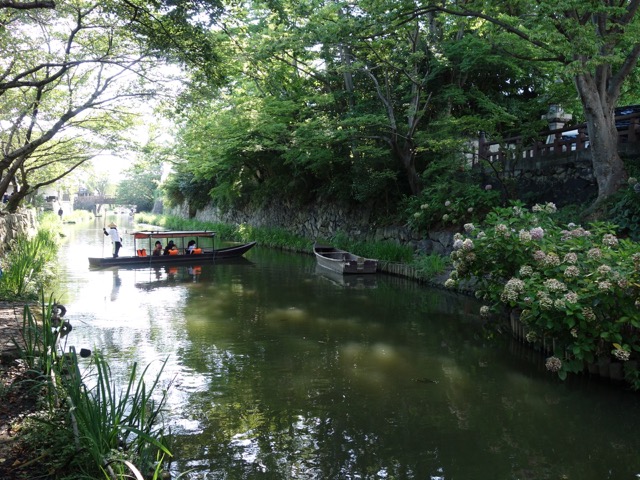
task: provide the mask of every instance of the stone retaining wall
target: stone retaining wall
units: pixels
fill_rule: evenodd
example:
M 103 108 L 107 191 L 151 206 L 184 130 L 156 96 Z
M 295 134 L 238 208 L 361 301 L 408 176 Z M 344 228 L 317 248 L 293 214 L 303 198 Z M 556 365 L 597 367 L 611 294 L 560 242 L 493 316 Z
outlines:
M 0 255 L 4 254 L 9 243 L 21 235 L 25 235 L 30 236 L 34 235 L 37 229 L 37 224 L 36 211 L 32 209 L 18 211 L 12 214 L 0 211 Z
M 588 203 L 594 200 L 598 192 L 597 182 L 593 174 L 591 151 L 587 150 L 567 152 L 561 155 L 538 156 L 533 158 L 510 158 L 504 161 L 501 167 L 502 177 L 506 180 L 514 183 L 514 195 L 530 203 L 553 202 L 560 206 L 573 203 Z M 618 146 L 620 156 L 626 165 L 637 163 L 640 156 L 640 143 L 623 143 Z M 494 172 L 481 162 L 478 167 L 487 177 L 492 177 Z
M 196 212 L 195 219 L 202 221 L 217 222 L 234 225 L 246 224 L 254 227 L 273 228 L 283 228 L 296 235 L 311 239 L 330 239 L 340 231 L 351 238 L 362 240 L 393 241 L 403 245 L 410 245 L 414 250 L 428 254 L 435 253 L 445 255 L 451 252 L 454 231 L 431 232 L 427 235 L 419 235 L 405 226 L 379 226 L 371 222 L 371 211 L 362 207 L 358 208 L 329 204 L 298 206 L 282 200 L 264 205 L 258 209 L 242 209 L 230 211 L 224 211 L 214 206 L 209 206 Z M 180 207 L 172 209 L 167 213 L 189 219 L 189 207 L 185 204 Z

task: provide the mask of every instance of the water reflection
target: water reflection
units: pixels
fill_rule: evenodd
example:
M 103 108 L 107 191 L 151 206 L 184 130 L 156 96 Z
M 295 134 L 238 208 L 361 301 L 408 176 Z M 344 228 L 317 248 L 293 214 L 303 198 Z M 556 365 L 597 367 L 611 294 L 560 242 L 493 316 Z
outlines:
M 113 284 L 110 297 L 111 301 L 115 301 L 117 299 L 118 293 L 119 290 L 122 282 L 118 272 L 118 269 L 114 269 L 113 272 Z
M 174 433 L 174 474 L 185 473 L 183 478 L 348 479 L 426 479 L 430 478 L 489 479 L 605 479 L 634 478 L 640 471 L 636 426 L 640 418 L 637 395 L 587 380 L 564 383 L 553 380 L 538 363 L 520 353 L 508 340 L 487 341 L 474 301 L 393 277 L 375 275 L 375 288 L 350 288 L 316 274 L 314 258 L 256 248 L 247 254 L 248 262 L 201 266 L 199 273 L 186 266 L 174 270 L 132 269 L 89 271 L 87 261 L 76 261 L 77 252 L 100 248 L 93 228 L 79 228 L 68 233 L 74 247 L 61 253 L 67 269 L 62 276 L 75 345 L 102 348 L 109 357 L 115 375 L 125 376 L 132 362 L 152 365 L 151 374 L 167 356 L 166 383 L 174 382 L 170 390 L 171 425 Z M 115 275 L 121 282 L 115 298 L 101 297 L 114 286 Z
M 336 285 L 349 288 L 377 288 L 377 283 L 378 275 L 342 275 L 322 267 L 316 265 L 315 272 L 318 276 Z

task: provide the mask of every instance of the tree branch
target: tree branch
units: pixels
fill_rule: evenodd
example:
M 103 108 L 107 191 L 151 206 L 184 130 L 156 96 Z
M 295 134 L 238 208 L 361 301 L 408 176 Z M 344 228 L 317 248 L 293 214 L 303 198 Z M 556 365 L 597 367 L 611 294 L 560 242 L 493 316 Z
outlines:
M 37 0 L 30 2 L 20 2 L 12 0 L 0 0 L 0 9 L 30 10 L 31 9 L 55 9 L 55 2 L 48 0 Z

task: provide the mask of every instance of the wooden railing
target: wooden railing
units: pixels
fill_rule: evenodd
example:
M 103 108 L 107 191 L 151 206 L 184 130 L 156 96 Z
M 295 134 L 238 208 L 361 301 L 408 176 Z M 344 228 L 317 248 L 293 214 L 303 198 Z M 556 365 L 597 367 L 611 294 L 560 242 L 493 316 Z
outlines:
M 589 148 L 590 144 L 587 134 L 586 124 L 576 125 L 539 134 L 538 138 L 524 137 L 523 136 L 507 138 L 497 142 L 488 142 L 482 133 L 479 138 L 478 155 L 474 160 L 474 164 L 481 160 L 486 160 L 490 162 L 503 162 L 507 160 L 526 159 L 531 159 L 543 156 L 560 155 L 572 152 L 579 152 Z M 640 113 L 634 113 L 629 115 L 617 116 L 615 121 L 618 128 L 618 143 L 635 143 L 640 142 Z

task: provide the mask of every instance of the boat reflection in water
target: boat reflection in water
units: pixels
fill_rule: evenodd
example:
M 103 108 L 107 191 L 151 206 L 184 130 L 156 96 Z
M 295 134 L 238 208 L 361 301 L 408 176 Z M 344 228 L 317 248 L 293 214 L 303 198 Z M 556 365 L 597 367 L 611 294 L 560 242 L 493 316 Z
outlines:
M 217 267 L 208 263 L 201 265 L 176 265 L 154 266 L 149 268 L 139 269 L 135 269 L 141 272 L 148 272 L 148 279 L 144 281 L 140 281 L 135 283 L 136 288 L 148 291 L 163 287 L 175 286 L 178 284 L 183 284 L 199 282 L 203 279 L 206 280 L 211 276 L 211 271 Z M 225 265 L 240 265 L 251 266 L 255 265 L 253 262 L 243 257 L 227 259 L 222 263 Z
M 315 273 L 320 277 L 338 286 L 346 288 L 361 289 L 377 288 L 377 276 L 368 274 L 358 275 L 359 274 L 344 275 L 325 268 L 319 265 L 316 265 Z

